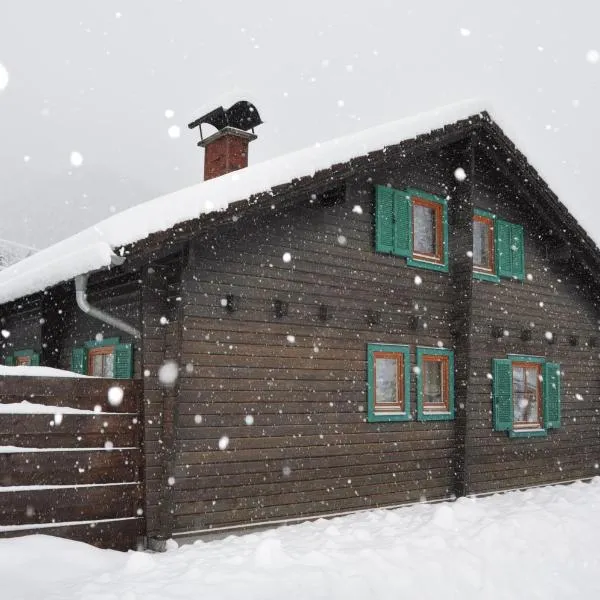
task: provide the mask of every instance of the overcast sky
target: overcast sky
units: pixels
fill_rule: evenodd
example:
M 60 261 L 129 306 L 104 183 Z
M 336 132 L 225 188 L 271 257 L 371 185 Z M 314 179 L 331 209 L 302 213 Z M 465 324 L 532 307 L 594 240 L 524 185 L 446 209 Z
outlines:
M 600 3 L 590 0 L 552 0 L 484 2 L 480 0 L 368 0 L 282 2 L 277 0 L 210 2 L 203 0 L 0 0 L 0 237 L 42 247 L 129 206 L 202 181 L 202 151 L 196 147 L 197 133 L 187 129 L 187 123 L 210 109 L 238 98 L 253 99 L 264 121 L 250 149 L 251 164 L 322 141 L 467 98 L 484 98 L 501 113 L 508 132 L 587 228 L 600 211 L 597 189 L 600 93 L 600 29 Z M 71 165 L 72 152 L 82 155 L 81 166 Z M 181 137 L 170 137 L 171 127 L 180 127 Z M 10 77 L 3 90 L 2 65 Z

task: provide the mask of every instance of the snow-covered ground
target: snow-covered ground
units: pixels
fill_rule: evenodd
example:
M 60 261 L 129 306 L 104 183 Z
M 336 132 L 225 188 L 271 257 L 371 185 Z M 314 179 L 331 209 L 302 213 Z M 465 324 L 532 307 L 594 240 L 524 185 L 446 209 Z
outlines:
M 454 599 L 600 599 L 600 477 L 588 484 L 576 483 L 572 485 L 541 488 L 476 499 L 460 499 L 454 503 L 424 504 L 393 510 L 376 510 L 330 520 L 321 520 L 223 540 L 182 546 L 162 554 L 103 551 L 75 542 L 37 536 L 0 541 L 0 597 L 10 600 L 180 600 L 185 599 L 246 600 L 341 599 L 345 600 Z

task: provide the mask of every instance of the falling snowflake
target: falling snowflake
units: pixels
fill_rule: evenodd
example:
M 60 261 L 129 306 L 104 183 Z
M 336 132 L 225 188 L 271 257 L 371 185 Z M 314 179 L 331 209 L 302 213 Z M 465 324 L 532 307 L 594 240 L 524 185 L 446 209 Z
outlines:
M 124 396 L 124 392 L 122 388 L 118 386 L 114 386 L 108 389 L 108 401 L 111 406 L 115 407 L 121 405 Z
M 7 329 L 2 329 L 1 332 L 2 337 L 6 339 L 9 337 L 10 337 L 10 331 L 6 330 Z
M 600 59 L 600 52 L 594 49 L 590 49 L 586 54 L 586 60 L 591 64 L 597 64 Z
M 166 386 L 173 386 L 177 380 L 178 374 L 178 366 L 176 362 L 172 360 L 168 360 L 158 369 L 158 376 L 161 383 Z
M 169 323 L 167 317 L 163 316 L 161 316 L 159 321 L 161 325 L 165 325 Z
M 283 467 L 282 472 L 284 476 L 288 477 L 291 473 L 291 468 L 287 465 Z
M 584 398 L 583 397 L 580 393 L 576 393 L 575 396 L 576 400 L 581 401 L 583 401 Z
M 179 138 L 180 136 L 180 127 L 176 125 L 172 125 L 174 126 L 169 127 L 168 132 L 169 137 L 173 139 Z
M 287 335 L 286 340 L 287 338 L 288 343 L 292 344 L 296 342 L 295 337 L 294 335 Z
M 526 276 L 526 277 L 528 281 L 532 281 L 533 279 L 533 275 L 530 273 L 529 272 Z
M 104 444 L 104 448 L 107 450 L 112 450 L 114 446 L 113 442 L 107 440 Z
M 172 476 L 170 476 L 167 481 L 169 486 L 173 486 L 175 483 L 175 478 Z
M 337 237 L 337 241 L 339 245 L 345 246 L 347 243 L 347 239 L 344 235 L 340 235 Z
M 352 211 L 353 213 L 358 214 L 363 214 L 363 210 L 361 206 L 359 205 L 354 205 Z
M 553 338 L 553 333 L 549 331 L 546 331 L 544 335 L 546 340 L 551 341 Z
M 421 368 L 418 366 L 413 366 L 412 371 L 417 375 L 419 375 L 421 372 Z
M 198 414 L 194 416 L 194 420 L 195 424 L 201 424 L 203 419 L 201 415 Z
M 9 75 L 7 69 L 0 62 L 0 91 L 4 90 L 7 87 L 9 79 Z
M 251 415 L 246 415 L 244 420 L 246 425 L 248 425 L 249 426 L 254 424 L 254 417 Z
M 228 303 L 228 302 L 227 298 L 221 298 L 220 303 L 222 307 L 227 307 Z
M 219 439 L 218 446 L 220 450 L 226 450 L 229 444 L 229 437 L 224 435 Z
M 471 31 L 469 29 L 465 28 L 460 28 L 460 32 L 461 36 L 466 37 L 467 37 L 471 35 Z
M 454 176 L 457 181 L 461 182 L 465 180 L 467 176 L 465 171 L 462 167 L 458 167 L 454 172 Z
M 290 252 L 285 252 L 282 257 L 282 259 L 284 263 L 288 263 L 290 262 L 292 257 Z
M 174 114 L 175 114 L 173 110 L 169 109 L 167 109 L 164 114 L 167 119 L 169 119 L 173 118 Z
M 422 278 L 418 275 L 417 274 L 414 278 L 414 281 L 415 285 L 421 285 L 422 283 Z
M 63 414 L 61 413 L 56 413 L 54 416 L 54 424 L 56 425 L 60 425 L 62 422 L 63 418 Z
M 83 162 L 83 158 L 82 154 L 76 151 L 72 151 L 70 155 L 70 162 L 72 166 L 77 167 L 81 166 Z

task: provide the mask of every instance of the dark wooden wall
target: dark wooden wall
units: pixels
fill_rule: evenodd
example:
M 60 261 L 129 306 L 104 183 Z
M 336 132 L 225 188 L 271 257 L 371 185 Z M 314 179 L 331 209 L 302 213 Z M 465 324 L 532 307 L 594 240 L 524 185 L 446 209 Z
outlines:
M 467 439 L 471 452 L 467 491 L 474 493 L 566 480 L 597 475 L 600 461 L 600 421 L 597 404 L 600 393 L 600 369 L 599 348 L 592 345 L 597 337 L 600 313 L 590 291 L 589 284 L 579 266 L 568 259 L 569 253 L 560 238 L 556 224 L 547 222 L 542 213 L 532 210 L 529 199 L 519 193 L 517 186 L 498 173 L 496 164 L 480 159 L 477 166 L 477 178 L 474 200 L 475 206 L 492 211 L 499 217 L 524 225 L 526 281 L 521 282 L 502 279 L 500 283 L 473 281 L 472 367 L 469 388 L 468 410 L 470 422 Z M 509 439 L 505 433 L 492 431 L 491 386 L 492 358 L 505 358 L 508 353 L 544 356 L 550 361 L 560 362 L 562 369 L 562 427 L 550 431 L 547 438 Z M 492 326 L 499 327 L 507 333 L 498 339 L 492 333 Z M 528 328 L 532 335 L 531 341 L 522 341 L 521 332 Z M 545 336 L 546 331 L 554 333 L 554 343 L 550 344 Z M 571 345 L 570 336 L 576 336 L 575 345 Z
M 193 246 L 188 269 L 184 272 L 182 364 L 193 364 L 193 371 L 182 373 L 179 397 L 173 495 L 174 530 L 178 532 L 445 497 L 454 491 L 455 422 L 366 423 L 366 347 L 369 342 L 410 344 L 412 365 L 416 345 L 453 347 L 451 331 L 452 283 L 448 274 L 408 268 L 403 259 L 373 252 L 373 183 L 410 186 L 445 195 L 453 185 L 454 157 L 433 154 L 400 170 L 397 159 L 347 181 L 347 190 L 338 203 L 307 194 L 299 207 L 280 217 L 273 215 L 251 223 L 242 221 L 216 238 L 200 239 Z M 288 315 L 276 318 L 273 306 L 274 299 L 288 303 Z M 231 293 L 237 309 L 230 313 L 221 303 Z M 327 321 L 319 320 L 319 305 L 327 305 Z M 229 437 L 227 449 L 218 449 L 221 436 Z M 369 312 L 380 318 L 377 324 L 368 324 Z M 414 315 L 421 316 L 420 327 L 413 328 Z M 293 256 L 288 264 L 281 259 L 286 251 Z M 411 382 L 411 394 L 414 411 L 415 388 Z M 362 215 L 352 211 L 355 205 L 362 207 Z M 245 417 L 252 416 L 253 424 L 246 424 Z
M 0 446 L 15 446 L 13 450 L 0 452 L 0 537 L 41 533 L 85 541 L 106 548 L 126 549 L 135 548 L 144 532 L 144 520 L 141 439 L 143 427 L 141 420 L 142 389 L 140 382 L 97 379 L 19 377 L 0 377 L 0 404 L 20 403 L 24 400 L 55 407 L 58 414 L 63 407 L 82 409 L 89 413 L 63 413 L 59 421 L 53 412 L 42 414 L 14 414 L 0 413 Z M 123 389 L 123 401 L 117 406 L 108 403 L 107 396 L 109 388 L 116 385 Z M 98 405 L 103 412 L 92 412 Z
M 5 364 L 6 357 L 19 350 L 32 349 L 37 352 L 42 352 L 42 324 L 40 320 L 42 316 L 41 310 L 42 302 L 40 297 L 23 302 L 17 302 L 4 306 L 3 315 L 0 321 L 0 329 L 9 331 L 9 337 L 0 336 L 0 364 Z

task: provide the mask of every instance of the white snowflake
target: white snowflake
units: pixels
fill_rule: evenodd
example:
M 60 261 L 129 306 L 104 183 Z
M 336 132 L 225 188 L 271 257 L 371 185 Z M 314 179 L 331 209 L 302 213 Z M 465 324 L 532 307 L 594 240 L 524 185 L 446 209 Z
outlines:
M 76 151 L 72 151 L 70 155 L 70 162 L 72 166 L 77 167 L 81 166 L 83 162 L 83 158 L 82 154 Z
M 282 257 L 282 259 L 284 263 L 288 263 L 291 261 L 292 257 L 290 252 L 285 252 Z
M 461 182 L 465 180 L 467 176 L 465 171 L 462 167 L 458 167 L 454 172 L 454 176 L 457 181 Z
M 9 81 L 9 75 L 7 69 L 2 65 L 4 64 L 0 63 L 0 91 L 4 90 L 7 86 Z
M 219 440 L 218 445 L 220 450 L 226 450 L 229 444 L 229 440 L 228 436 L 224 435 Z
M 597 64 L 600 59 L 600 52 L 594 49 L 590 49 L 586 54 L 586 60 L 591 64 Z
M 168 132 L 169 137 L 173 139 L 179 138 L 181 133 L 180 131 L 180 127 L 176 125 L 172 125 L 174 126 L 169 127 Z

